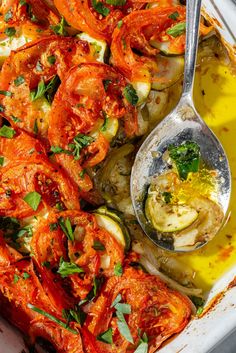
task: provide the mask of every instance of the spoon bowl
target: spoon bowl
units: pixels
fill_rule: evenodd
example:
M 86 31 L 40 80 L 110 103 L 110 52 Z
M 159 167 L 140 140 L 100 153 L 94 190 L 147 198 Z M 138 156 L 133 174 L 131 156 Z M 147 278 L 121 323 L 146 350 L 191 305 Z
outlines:
M 139 222 L 144 231 L 155 244 L 165 249 L 172 251 L 176 251 L 171 234 L 164 234 L 156 230 L 146 218 L 145 213 L 144 206 L 148 188 L 154 176 L 163 174 L 168 168 L 167 162 L 163 158 L 163 154 L 167 150 L 169 145 L 179 145 L 184 142 L 189 141 L 195 142 L 200 148 L 202 160 L 209 170 L 213 170 L 217 172 L 218 203 L 226 217 L 231 191 L 231 179 L 229 163 L 225 152 L 220 142 L 214 134 L 208 127 L 196 111 L 192 98 L 193 82 L 194 77 L 200 16 L 201 0 L 192 0 L 187 2 L 186 44 L 184 81 L 182 97 L 176 107 L 150 134 L 145 140 L 141 146 L 136 156 L 131 173 L 131 196 L 134 209 Z M 204 245 L 215 236 L 220 227 L 215 233 L 209 238 L 204 241 L 198 242 L 195 247 L 186 247 L 178 251 L 191 251 Z

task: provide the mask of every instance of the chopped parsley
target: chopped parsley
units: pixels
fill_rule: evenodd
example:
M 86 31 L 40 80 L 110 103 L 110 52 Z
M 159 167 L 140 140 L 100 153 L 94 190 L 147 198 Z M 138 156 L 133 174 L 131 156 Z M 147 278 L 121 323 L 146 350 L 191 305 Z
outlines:
M 77 273 L 84 273 L 84 270 L 80 267 L 78 266 L 74 263 L 64 261 L 64 260 L 61 256 L 59 267 L 57 272 L 61 275 L 62 278 L 64 278 L 68 276 L 69 275 Z
M 0 136 L 11 139 L 12 138 L 13 138 L 16 133 L 16 131 L 10 127 L 5 125 L 3 125 L 0 129 Z
M 94 240 L 93 249 L 98 250 L 98 251 L 101 250 L 101 251 L 105 250 L 105 246 L 98 240 Z
M 108 9 L 102 2 L 94 0 L 92 0 L 92 5 L 94 9 L 94 10 L 100 14 L 101 14 L 105 17 L 109 15 L 108 14 L 110 13 L 109 7 Z
M 25 82 L 24 76 L 21 75 L 17 77 L 14 81 L 15 86 L 19 86 Z
M 48 63 L 52 65 L 55 64 L 56 60 L 56 57 L 53 55 L 52 55 L 48 57 L 47 58 Z
M 3 166 L 4 162 L 4 157 L 2 156 L 0 156 L 0 166 Z
M 168 16 L 170 19 L 177 20 L 179 16 L 179 13 L 176 11 L 174 12 Z
M 63 18 L 65 17 L 62 17 L 60 22 L 58 24 L 54 25 L 51 26 L 51 28 L 55 34 L 63 36 L 67 36 L 68 34 L 68 33 L 65 28 L 67 25 L 68 27 L 68 25 L 65 19 Z
M 67 324 L 70 322 L 75 322 L 79 323 L 81 327 L 82 327 L 86 319 L 87 315 L 77 304 L 74 309 L 69 309 L 63 310 L 63 317 L 67 320 Z
M 186 180 L 190 172 L 198 172 L 199 168 L 200 160 L 200 149 L 199 145 L 194 142 L 190 141 L 187 141 L 177 146 L 175 145 L 169 145 L 168 148 L 169 153 L 170 157 L 174 162 L 178 171 L 180 178 Z
M 9 96 L 7 97 L 12 97 L 12 93 L 9 91 L 4 90 L 0 90 L 0 95 Z
M 124 6 L 126 4 L 126 0 L 106 0 L 106 3 L 110 5 L 117 6 Z
M 89 145 L 94 141 L 92 137 L 79 133 L 81 134 L 76 135 L 73 140 L 73 143 L 71 143 L 67 146 L 71 149 L 75 160 L 79 160 L 80 158 L 80 156 L 81 150 Z
M 9 22 L 9 19 L 10 21 L 13 17 L 12 9 L 10 8 L 6 13 L 4 16 L 4 20 L 5 22 Z
M 29 278 L 30 278 L 30 274 L 29 274 L 26 272 L 24 272 L 22 276 L 24 280 L 25 278 L 25 280 Z
M 61 228 L 63 232 L 67 237 L 70 241 L 74 241 L 74 235 L 71 223 L 69 218 L 64 219 L 63 217 L 60 217 L 58 221 L 59 225 Z
M 124 88 L 123 92 L 124 96 L 129 103 L 134 106 L 136 106 L 138 102 L 138 96 L 136 91 L 132 85 L 130 84 L 129 84 Z
M 15 36 L 16 32 L 16 29 L 13 27 L 9 27 L 5 29 L 4 33 L 10 38 L 14 36 Z
M 58 319 L 52 315 L 39 308 L 36 307 L 31 304 L 28 303 L 27 306 L 32 310 L 46 317 L 50 320 L 56 323 L 65 329 L 71 332 L 72 333 L 77 334 L 79 333 L 75 330 L 69 327 L 68 324 L 67 324 L 62 321 Z
M 41 201 L 41 196 L 38 192 L 34 191 L 29 193 L 22 199 L 35 211 L 37 211 L 39 205 Z
M 123 272 L 122 264 L 119 262 L 115 265 L 114 270 L 114 275 L 119 277 L 122 276 Z
M 170 28 L 166 31 L 167 34 L 172 36 L 173 37 L 177 37 L 183 34 L 184 32 L 185 34 L 186 28 L 186 22 L 181 22 L 179 23 L 174 26 Z
M 99 342 L 100 341 L 104 343 L 111 344 L 113 343 L 112 332 L 113 334 L 112 329 L 113 328 L 110 328 L 104 332 L 100 333 L 96 338 Z
M 163 192 L 162 195 L 165 202 L 166 204 L 167 202 L 167 204 L 171 202 L 172 196 L 173 195 L 169 192 Z

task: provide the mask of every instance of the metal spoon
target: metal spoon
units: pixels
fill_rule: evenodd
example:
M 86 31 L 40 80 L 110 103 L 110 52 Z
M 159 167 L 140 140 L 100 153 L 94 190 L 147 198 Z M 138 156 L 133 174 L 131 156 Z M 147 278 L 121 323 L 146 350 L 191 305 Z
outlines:
M 202 159 L 210 169 L 218 171 L 218 184 L 219 190 L 218 201 L 225 216 L 227 211 L 229 203 L 231 190 L 231 181 L 230 170 L 226 154 L 220 142 L 198 114 L 194 106 L 192 95 L 196 60 L 198 44 L 198 38 L 200 18 L 201 0 L 188 0 L 187 4 L 185 65 L 184 74 L 183 92 L 180 101 L 176 107 L 150 134 L 145 140 L 141 146 L 136 156 L 132 170 L 131 177 L 131 196 L 134 209 L 138 220 L 144 231 L 155 244 L 165 249 L 176 251 L 169 237 L 164 236 L 151 226 L 144 213 L 144 204 L 147 191 L 152 176 L 162 174 L 167 168 L 166 162 L 162 158 L 163 154 L 167 149 L 170 144 L 178 145 L 188 140 L 196 142 L 200 147 Z M 200 243 L 197 247 L 203 246 L 206 243 Z M 184 251 L 190 251 L 186 249 Z

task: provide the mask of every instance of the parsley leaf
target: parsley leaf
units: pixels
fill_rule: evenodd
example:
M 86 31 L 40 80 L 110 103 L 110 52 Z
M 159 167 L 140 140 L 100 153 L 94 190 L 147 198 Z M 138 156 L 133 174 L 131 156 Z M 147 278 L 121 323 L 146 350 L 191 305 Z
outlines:
M 137 105 L 138 101 L 138 96 L 136 91 L 132 85 L 130 84 L 129 84 L 124 88 L 123 92 L 124 96 L 130 104 L 134 106 Z
M 184 32 L 185 34 L 186 28 L 186 22 L 181 22 L 172 27 L 167 30 L 166 33 L 172 36 L 173 37 L 177 37 L 183 34 Z
M 111 305 L 111 309 L 113 307 L 122 300 L 122 298 L 121 294 L 118 294 L 117 296 Z
M 52 103 L 53 98 L 60 84 L 60 80 L 58 76 L 56 74 L 50 81 L 48 84 L 44 84 L 46 83 L 42 80 L 39 82 L 36 90 L 32 90 L 30 93 L 31 100 L 34 101 L 45 96 L 49 103 Z
M 68 277 L 66 276 L 77 273 L 84 273 L 84 270 L 80 267 L 78 266 L 74 263 L 64 261 L 64 260 L 61 256 L 58 271 L 57 271 L 62 277 L 63 278 Z
M 3 166 L 4 162 L 4 157 L 2 156 L 0 156 L 0 166 Z
M 0 136 L 11 139 L 12 138 L 13 138 L 16 133 L 16 131 L 10 127 L 5 125 L 3 125 L 0 129 Z
M 41 309 L 36 307 L 31 304 L 28 303 L 27 306 L 32 310 L 46 317 L 50 320 L 56 323 L 62 327 L 66 329 L 72 333 L 77 334 L 79 333 L 75 330 L 69 327 L 68 326 L 67 324 L 60 320 L 48 313 Z
M 147 353 L 148 351 L 148 338 L 146 334 L 147 333 L 144 333 L 142 338 L 141 338 L 138 346 L 134 352 L 135 353 Z
M 124 6 L 126 4 L 126 0 L 106 0 L 106 3 L 110 5 L 117 6 Z
M 14 81 L 15 86 L 19 86 L 25 82 L 24 76 L 21 75 L 17 77 Z
M 41 200 L 41 195 L 35 191 L 28 193 L 23 199 L 34 211 L 38 211 L 37 210 Z
M 16 29 L 13 27 L 10 27 L 6 28 L 4 32 L 7 36 L 11 38 L 11 37 L 15 36 L 16 33 Z
M 113 343 L 112 332 L 112 328 L 109 328 L 108 330 L 100 334 L 95 338 L 100 341 L 108 344 L 112 344 Z
M 179 18 L 179 13 L 176 11 L 174 12 L 168 16 L 170 19 L 177 20 L 178 16 Z
M 19 281 L 20 277 L 18 275 L 14 274 L 13 281 L 14 285 L 15 284 Z
M 69 144 L 68 147 L 72 150 L 72 154 L 73 154 L 75 160 L 79 160 L 80 159 L 80 155 L 81 151 L 84 147 L 86 147 L 92 143 L 94 141 L 92 137 L 83 134 L 79 134 L 75 136 L 73 140 L 74 143 Z
M 70 155 L 72 154 L 72 152 L 68 150 L 66 150 L 58 146 L 51 146 L 51 147 L 50 151 L 54 153 L 55 154 L 64 153 Z
M 99 241 L 98 240 L 94 240 L 94 243 L 92 247 L 93 247 L 93 249 L 97 250 L 101 250 L 101 251 L 105 250 L 105 246 Z
M 174 162 L 178 171 L 180 178 L 186 180 L 189 172 L 198 172 L 200 161 L 200 149 L 199 145 L 194 142 L 190 141 L 187 141 L 177 146 L 172 144 L 168 146 L 168 149 L 170 157 Z
M 53 30 L 54 33 L 58 35 L 67 36 L 68 34 L 68 33 L 65 28 L 65 27 L 69 25 L 67 23 L 64 18 L 65 17 L 62 17 L 60 22 L 56 25 L 53 25 L 49 27 Z
M 79 323 L 81 327 L 82 327 L 86 319 L 87 315 L 77 304 L 74 309 L 71 309 L 63 310 L 63 317 L 67 320 L 67 324 L 68 323 L 73 321 Z
M 9 22 L 9 20 L 13 18 L 13 15 L 11 7 L 6 13 L 4 16 L 4 20 L 5 22 Z
M 131 308 L 130 304 L 124 303 L 118 303 L 116 304 L 115 304 L 114 308 L 118 311 L 123 314 L 131 314 Z
M 100 13 L 101 14 L 105 17 L 108 16 L 108 15 L 110 12 L 109 8 L 105 7 L 103 3 L 99 1 L 97 2 L 96 0 L 92 0 L 92 5 L 96 12 Z
M 30 274 L 29 274 L 26 272 L 24 272 L 22 276 L 24 278 L 22 279 L 26 279 L 30 278 Z
M 134 344 L 133 338 L 132 336 L 129 328 L 124 317 L 123 313 L 121 313 L 118 311 L 117 310 L 116 315 L 118 319 L 117 323 L 118 329 L 121 335 L 122 336 L 129 342 L 133 344 Z
M 61 228 L 64 233 L 70 241 L 74 241 L 74 235 L 70 220 L 69 218 L 64 219 L 63 217 L 60 217 L 58 221 Z
M 52 56 L 47 57 L 47 61 L 52 65 L 55 64 L 56 60 L 56 57 L 54 55 L 50 55 Z
M 123 272 L 122 264 L 119 262 L 115 265 L 114 270 L 114 272 L 115 276 L 119 276 L 118 277 L 122 276 Z
M 2 95 L 10 97 L 12 96 L 12 93 L 9 91 L 4 90 L 0 90 L 0 95 Z

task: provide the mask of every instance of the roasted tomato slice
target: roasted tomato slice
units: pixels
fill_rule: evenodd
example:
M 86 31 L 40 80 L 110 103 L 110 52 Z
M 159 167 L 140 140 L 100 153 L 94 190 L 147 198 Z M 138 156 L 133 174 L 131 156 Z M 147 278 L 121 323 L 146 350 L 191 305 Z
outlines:
M 77 329 L 73 333 L 62 327 L 58 324 L 45 317 L 44 313 L 51 314 L 53 318 L 58 319 L 66 325 L 66 321 L 62 316 L 61 305 L 56 306 L 51 302 L 47 292 L 42 286 L 34 271 L 34 268 L 31 260 L 21 259 L 9 263 L 9 259 L 12 259 L 12 253 L 14 250 L 8 247 L 1 241 L 0 248 L 1 258 L 4 257 L 8 262 L 3 265 L 2 260 L 0 263 L 0 310 L 2 314 L 25 334 L 28 333 L 32 344 L 34 343 L 36 338 L 39 337 L 46 339 L 56 348 L 58 352 L 79 352 L 83 353 L 82 343 L 80 335 Z M 41 310 L 42 314 L 30 309 L 29 304 Z M 58 294 L 57 301 L 59 302 L 60 295 Z
M 46 342 L 50 342 L 56 350 L 57 353 L 84 353 L 83 345 L 79 331 L 77 334 L 69 332 L 68 330 L 51 321 L 43 317 L 41 317 L 31 321 L 30 326 L 28 329 L 30 338 L 32 343 L 34 343 L 37 337 L 43 338 Z
M 173 25 L 177 24 L 185 19 L 185 8 L 181 6 L 165 8 L 159 7 L 146 10 L 142 10 L 132 13 L 124 18 L 121 28 L 116 28 L 113 34 L 111 47 L 112 55 L 112 61 L 119 69 L 119 70 L 133 81 L 148 80 L 150 75 L 150 71 L 154 69 L 156 65 L 155 55 L 160 51 L 151 45 L 149 41 L 159 36 Z M 174 19 L 169 16 L 175 12 L 180 15 Z M 135 50 L 142 53 L 142 56 L 135 54 L 133 50 Z M 172 37 L 172 41 L 176 41 L 176 37 Z M 182 46 L 180 54 L 184 52 Z M 169 39 L 171 37 L 166 34 Z
M 54 165 L 47 160 L 46 157 L 39 157 L 29 160 L 23 159 L 10 162 L 0 170 L 0 215 L 5 216 L 10 216 L 19 218 L 23 218 L 37 214 L 44 209 L 58 208 L 79 209 L 80 207 L 77 189 L 73 183 L 62 171 L 59 166 Z M 33 201 L 28 199 L 33 196 Z M 27 202 L 23 199 L 26 198 Z
M 0 137 L 0 155 L 4 157 L 3 165 L 7 165 L 9 161 L 15 160 L 23 158 L 24 159 L 34 159 L 38 155 L 42 155 L 46 156 L 46 150 L 43 144 L 39 140 L 35 138 L 23 131 L 19 129 L 13 125 L 15 133 L 14 138 L 12 139 Z
M 2 105 L 6 115 L 9 116 L 11 121 L 21 128 L 27 131 L 43 137 L 47 137 L 48 121 L 48 114 L 50 110 L 50 105 L 57 89 L 69 68 L 82 62 L 90 61 L 96 61 L 93 55 L 94 51 L 87 42 L 76 38 L 57 36 L 52 36 L 43 38 L 27 44 L 16 51 L 12 52 L 8 59 L 4 62 L 0 77 L 0 104 Z
M 84 1 L 68 0 L 54 0 L 55 5 L 59 11 L 65 18 L 67 22 L 75 28 L 79 30 L 83 31 L 95 38 L 106 40 L 108 42 L 110 42 L 112 33 L 118 22 L 125 16 L 132 11 L 140 9 L 145 6 L 145 1 L 141 2 L 129 0 L 125 1 L 109 1 L 109 5 L 107 1 L 86 0 Z M 119 6 L 110 5 L 112 3 L 119 3 Z
M 18 37 L 22 33 L 26 38 L 33 39 L 38 38 L 43 36 L 41 35 L 48 35 L 53 33 L 51 29 L 50 30 L 50 25 L 56 25 L 60 20 L 58 15 L 50 8 L 47 5 L 44 1 L 40 0 L 29 0 L 25 1 L 15 0 L 2 0 L 0 7 L 0 37 L 7 37 L 7 35 L 12 28 L 14 28 L 14 36 Z
M 109 345 L 108 352 L 122 353 L 128 351 L 133 353 L 139 342 L 138 327 L 141 335 L 147 334 L 149 345 L 149 352 L 154 352 L 167 338 L 180 331 L 186 326 L 190 318 L 191 312 L 190 302 L 187 298 L 175 291 L 170 289 L 156 276 L 150 275 L 134 268 L 128 267 L 124 271 L 122 277 L 113 277 L 109 279 L 100 296 L 90 309 L 90 321 L 88 317 L 86 322 L 91 333 L 96 336 L 101 333 L 112 327 L 113 331 L 113 339 L 114 345 Z M 126 339 L 121 336 L 117 324 L 118 319 L 114 314 L 116 309 L 110 307 L 115 299 L 120 295 L 120 303 L 125 303 L 130 305 L 131 313 L 124 315 L 135 344 L 130 344 Z M 100 347 L 105 347 L 103 343 L 99 343 Z
M 86 296 L 92 289 L 95 277 L 100 275 L 111 276 L 114 274 L 114 268 L 117 263 L 122 263 L 124 258 L 124 251 L 122 247 L 112 235 L 103 229 L 99 228 L 93 215 L 79 211 L 67 211 L 49 215 L 48 219 L 41 222 L 40 226 L 33 236 L 31 244 L 33 258 L 36 263 L 42 279 L 43 286 L 47 288 L 47 292 L 52 301 L 56 301 L 57 289 L 63 285 L 74 298 L 81 299 L 85 299 Z M 80 268 L 81 272 L 70 270 L 72 265 L 75 270 Z
M 124 96 L 124 90 L 128 83 L 121 74 L 107 65 L 98 63 L 92 64 L 82 64 L 77 67 L 72 68 L 62 83 L 54 99 L 50 116 L 50 124 L 48 135 L 51 146 L 57 151 L 56 158 L 59 163 L 63 166 L 79 186 L 81 190 L 86 191 L 93 186 L 87 174 L 82 172 L 84 168 L 94 166 L 102 161 L 105 157 L 108 151 L 109 145 L 108 128 L 106 127 L 107 119 L 112 124 L 122 117 L 125 122 L 125 127 L 127 132 L 131 135 L 135 133 L 136 129 L 136 108 L 128 102 Z

